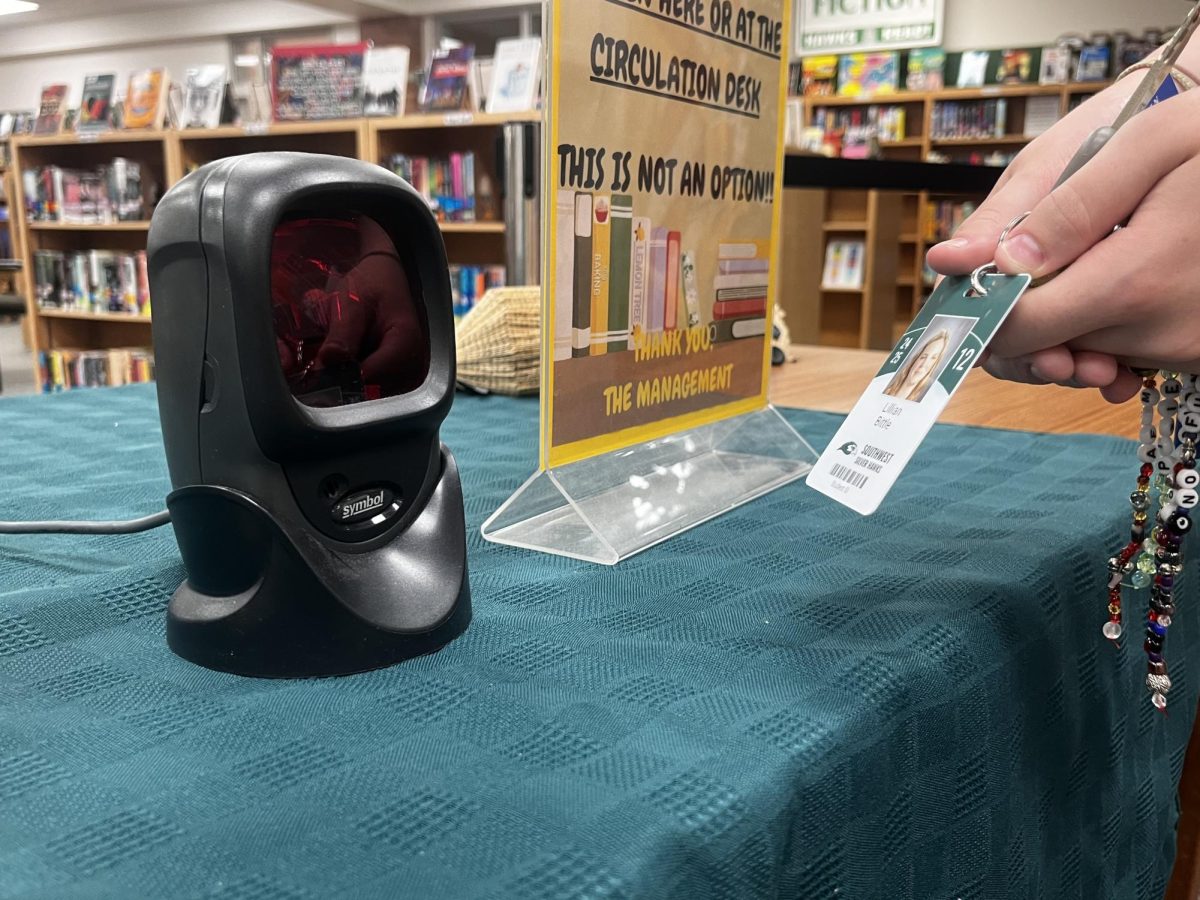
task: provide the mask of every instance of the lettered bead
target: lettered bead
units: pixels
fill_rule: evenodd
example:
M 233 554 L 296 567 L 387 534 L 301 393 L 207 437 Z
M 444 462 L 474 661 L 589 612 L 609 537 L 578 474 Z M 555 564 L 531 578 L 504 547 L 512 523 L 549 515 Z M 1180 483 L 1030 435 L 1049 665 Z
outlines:
M 1171 527 L 1180 535 L 1185 535 L 1192 529 L 1192 523 L 1189 517 L 1185 515 L 1177 515 L 1172 518 L 1170 522 Z
M 1145 405 L 1157 404 L 1162 397 L 1158 390 L 1152 387 L 1144 387 L 1140 394 L 1140 400 Z
M 1192 412 L 1200 413 L 1200 393 L 1190 393 L 1184 400 L 1184 408 Z
M 1183 386 L 1179 379 L 1173 378 L 1164 382 L 1162 386 L 1162 393 L 1164 397 L 1171 397 L 1178 396 L 1181 392 Z
M 1172 500 L 1180 509 L 1191 509 L 1197 506 L 1200 501 L 1200 492 L 1190 489 L 1178 489 L 1174 491 Z
M 1157 437 L 1157 431 L 1152 427 L 1143 427 L 1139 433 L 1139 442 L 1142 444 L 1155 444 Z
M 1193 468 L 1186 468 L 1179 471 L 1176 475 L 1175 481 L 1177 487 L 1184 488 L 1197 488 L 1200 484 L 1200 472 Z
M 1178 412 L 1180 408 L 1179 402 L 1172 398 L 1162 400 L 1158 405 L 1158 410 L 1161 416 L 1168 418 L 1175 416 Z
M 1154 446 L 1148 444 L 1144 444 L 1139 448 L 1138 455 L 1139 460 L 1145 463 L 1154 464 L 1157 460 L 1157 452 Z
M 1186 408 L 1182 413 L 1179 420 L 1182 428 L 1192 431 L 1200 431 L 1200 413 L 1194 412 Z

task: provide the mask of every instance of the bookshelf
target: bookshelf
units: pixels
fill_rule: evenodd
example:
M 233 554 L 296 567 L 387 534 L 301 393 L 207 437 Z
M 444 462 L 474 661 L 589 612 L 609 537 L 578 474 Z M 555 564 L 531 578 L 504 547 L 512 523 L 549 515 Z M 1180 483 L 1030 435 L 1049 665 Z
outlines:
M 905 113 L 905 133 L 903 139 L 880 142 L 880 149 L 886 159 L 926 161 L 934 151 L 946 153 L 955 161 L 962 161 L 963 151 L 1017 150 L 1034 138 L 1024 135 L 1025 116 L 1030 99 L 1050 97 L 1058 99 L 1058 117 L 1065 116 L 1077 102 L 1103 90 L 1109 82 L 1056 85 L 995 85 L 971 89 L 950 88 L 927 92 L 904 91 L 871 97 L 809 97 L 803 99 L 805 127 L 813 126 L 822 110 L 829 114 L 868 110 L 872 107 L 882 108 L 901 107 Z M 935 128 L 939 111 L 951 104 L 975 104 L 1004 100 L 1003 134 L 960 138 L 939 136 Z
M 37 250 L 80 251 L 96 249 L 129 252 L 145 249 L 150 221 L 123 221 L 101 224 L 28 221 L 20 172 L 48 165 L 91 170 L 119 156 L 138 162 L 162 193 L 191 171 L 213 160 L 259 151 L 294 151 L 339 155 L 383 165 L 394 152 L 432 156 L 470 150 L 476 157 L 477 221 L 440 223 L 450 263 L 465 265 L 508 265 L 509 284 L 537 283 L 536 261 L 512 250 L 513 236 L 537 235 L 536 202 L 518 206 L 505 201 L 507 172 L 500 171 L 506 128 L 537 128 L 540 111 L 507 115 L 461 113 L 220 127 L 211 129 L 172 130 L 48 136 L 22 136 L 12 140 L 12 162 L 6 180 L 12 212 L 10 228 L 22 267 L 18 280 L 27 317 L 27 331 L 35 358 L 42 350 L 96 350 L 151 346 L 150 317 L 128 314 L 40 308 L 36 300 L 34 258 Z M 494 197 L 490 205 L 479 201 L 481 189 L 490 185 Z M 529 221 L 513 220 L 532 211 Z

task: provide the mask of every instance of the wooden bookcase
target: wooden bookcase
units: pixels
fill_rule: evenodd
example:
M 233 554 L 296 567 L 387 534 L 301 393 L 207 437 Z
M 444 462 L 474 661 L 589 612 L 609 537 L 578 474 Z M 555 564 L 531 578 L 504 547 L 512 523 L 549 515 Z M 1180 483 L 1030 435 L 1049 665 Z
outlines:
M 33 257 L 36 250 L 104 250 L 135 251 L 146 247 L 149 221 L 88 225 L 27 221 L 20 172 L 47 164 L 90 169 L 120 156 L 138 162 L 163 191 L 204 163 L 244 153 L 278 150 L 334 154 L 383 165 L 390 155 L 400 152 L 433 155 L 472 149 L 476 155 L 477 198 L 481 184 L 490 183 L 498 198 L 501 176 L 496 170 L 499 127 L 511 123 L 540 121 L 540 111 L 502 116 L 468 113 L 272 124 L 265 126 L 229 126 L 181 131 L 111 132 L 92 135 L 26 136 L 13 139 L 10 186 L 11 222 L 23 266 L 20 279 L 27 312 L 27 327 L 36 362 L 39 351 L 50 349 L 88 350 L 151 345 L 150 317 L 39 308 L 36 297 Z M 498 200 L 484 221 L 442 224 L 450 262 L 464 264 L 504 264 L 508 226 Z M 526 223 L 536 232 L 538 224 Z
M 1018 150 L 1032 139 L 1024 134 L 1024 117 L 1029 98 L 1053 96 L 1059 100 L 1059 117 L 1067 115 L 1075 99 L 1092 95 L 1107 87 L 1109 83 L 1076 83 L 1065 85 L 997 85 L 974 89 L 948 89 L 931 92 L 900 92 L 868 98 L 856 97 L 811 97 L 804 100 L 804 119 L 806 127 L 812 125 L 818 110 L 826 110 L 902 106 L 906 113 L 905 135 L 901 140 L 881 143 L 880 147 L 885 159 L 925 161 L 933 150 L 958 160 L 970 152 L 1010 149 Z M 933 125 L 938 104 L 993 100 L 1005 99 L 1008 106 L 1004 135 L 1000 137 L 974 138 L 939 138 L 934 135 Z

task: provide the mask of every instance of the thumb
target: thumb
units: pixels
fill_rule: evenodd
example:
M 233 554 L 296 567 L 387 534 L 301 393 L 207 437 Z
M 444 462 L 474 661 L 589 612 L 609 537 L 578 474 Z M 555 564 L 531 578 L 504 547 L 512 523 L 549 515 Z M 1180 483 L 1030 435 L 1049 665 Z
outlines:
M 1200 98 L 1180 97 L 1141 113 L 1077 173 L 1043 199 L 1017 230 L 996 250 L 995 261 L 1006 273 L 1027 273 L 1038 278 L 1061 271 L 1105 238 L 1137 209 L 1143 199 L 1164 176 L 1190 159 L 1200 145 L 1200 130 L 1181 114 L 1185 101 L 1198 108 L 1190 114 L 1200 113 Z
M 967 274 L 979 267 L 994 260 L 999 237 L 1003 231 L 1016 217 L 1028 212 L 1046 195 L 1055 177 L 1050 171 L 1022 173 L 1015 162 L 1005 174 L 992 194 L 956 231 L 953 238 L 931 248 L 927 257 L 929 265 L 937 272 L 947 275 Z

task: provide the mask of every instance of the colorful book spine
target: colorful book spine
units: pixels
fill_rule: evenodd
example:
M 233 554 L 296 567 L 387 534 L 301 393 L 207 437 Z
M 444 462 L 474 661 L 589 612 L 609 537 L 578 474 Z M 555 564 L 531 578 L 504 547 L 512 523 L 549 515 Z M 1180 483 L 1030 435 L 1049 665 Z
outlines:
M 734 260 L 721 260 L 718 264 L 718 274 L 723 275 L 753 273 L 769 273 L 769 262 L 764 259 L 736 259 Z
M 763 337 L 766 333 L 766 317 L 759 317 L 727 320 L 718 321 L 714 323 L 714 341 L 720 343 L 746 338 Z
M 556 265 L 553 302 L 555 327 L 553 358 L 558 361 L 572 358 L 572 342 L 575 230 L 575 192 L 571 190 L 558 190 L 557 196 L 555 247 Z
M 667 280 L 667 251 L 668 229 L 660 226 L 653 229 L 650 246 L 651 277 L 649 301 L 649 332 L 660 332 L 664 330 L 665 314 L 665 303 Z
M 667 269 L 664 302 L 664 330 L 673 330 L 680 326 L 679 313 L 679 304 L 681 262 L 680 249 L 681 233 L 676 231 L 669 231 L 667 237 Z
M 644 217 L 635 217 L 633 221 L 631 245 L 630 306 L 629 321 L 631 338 L 638 334 L 643 334 L 649 331 L 649 305 L 651 274 L 651 262 L 650 253 L 652 229 L 651 219 Z
M 603 193 L 593 197 L 591 296 L 591 313 L 590 354 L 594 356 L 601 355 L 607 351 L 608 333 L 609 273 L 611 242 L 611 198 Z
M 577 192 L 575 199 L 574 230 L 574 266 L 572 356 L 577 358 L 590 355 L 591 337 L 591 297 L 593 205 L 591 193 Z
M 713 317 L 715 321 L 753 317 L 761 317 L 766 315 L 766 297 L 755 299 L 727 300 L 719 300 L 714 304 Z
M 609 266 L 609 291 L 608 312 L 609 352 L 620 352 L 628 349 L 630 330 L 631 259 L 633 248 L 633 203 L 630 195 L 613 195 L 611 210 L 611 244 Z
M 700 325 L 701 321 L 699 294 L 696 278 L 696 269 L 694 255 L 691 251 L 684 251 L 682 255 L 681 269 L 682 289 L 686 307 L 686 322 L 681 324 L 685 327 L 691 328 Z

